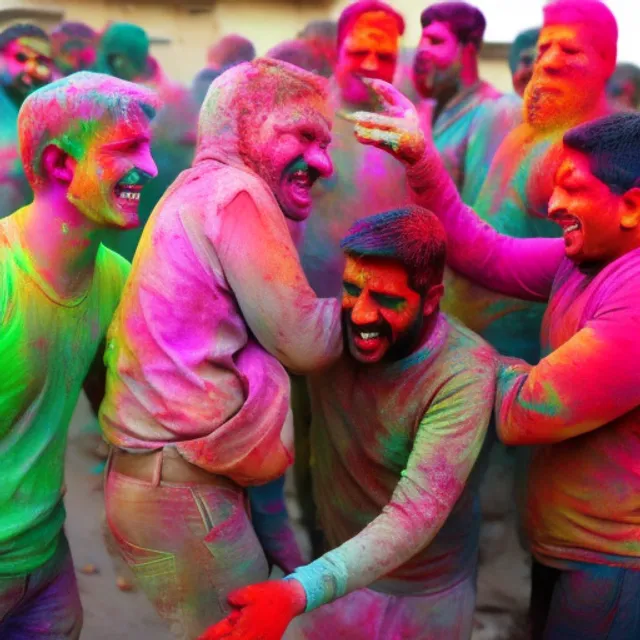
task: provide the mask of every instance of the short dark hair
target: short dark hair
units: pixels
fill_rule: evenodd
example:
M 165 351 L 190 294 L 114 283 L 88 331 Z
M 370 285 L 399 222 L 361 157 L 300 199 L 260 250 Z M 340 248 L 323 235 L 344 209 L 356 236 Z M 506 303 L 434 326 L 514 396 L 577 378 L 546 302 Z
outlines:
M 36 25 L 25 23 L 15 24 L 0 32 L 0 51 L 4 50 L 11 42 L 23 37 L 36 38 L 49 42 L 49 37 L 45 31 Z
M 330 60 L 318 48 L 314 46 L 312 41 L 298 39 L 283 42 L 277 45 L 266 54 L 266 57 L 290 63 L 315 74 L 328 78 L 333 74 L 333 67 Z
M 385 13 L 394 18 L 398 26 L 398 32 L 401 37 L 404 33 L 405 29 L 405 22 L 403 17 L 391 6 L 379 0 L 358 0 L 345 8 L 339 18 L 337 28 L 337 43 L 339 48 L 355 22 L 363 15 L 368 13 L 381 12 Z
M 509 51 L 509 67 L 512 74 L 516 71 L 519 63 L 520 53 L 524 50 L 534 47 L 537 43 L 541 28 L 532 28 L 521 32 L 517 35 L 512 44 Z
M 341 242 L 341 247 L 347 255 L 355 257 L 367 257 L 384 258 L 400 262 L 408 270 L 410 286 L 419 293 L 425 293 L 427 288 L 442 281 L 446 259 L 446 235 L 442 225 L 432 211 L 413 205 L 407 207 L 396 209 L 361 219 L 350 228 L 349 233 Z
M 617 113 L 584 124 L 574 128 L 565 133 L 563 141 L 566 146 L 588 156 L 592 174 L 609 187 L 612 192 L 621 195 L 634 187 L 640 187 L 640 113 Z
M 482 12 L 477 8 L 465 2 L 441 2 L 430 6 L 424 10 L 421 16 L 421 23 L 423 29 L 433 22 L 442 22 L 448 24 L 458 41 L 463 44 L 473 44 L 477 49 L 481 47 L 487 22 Z

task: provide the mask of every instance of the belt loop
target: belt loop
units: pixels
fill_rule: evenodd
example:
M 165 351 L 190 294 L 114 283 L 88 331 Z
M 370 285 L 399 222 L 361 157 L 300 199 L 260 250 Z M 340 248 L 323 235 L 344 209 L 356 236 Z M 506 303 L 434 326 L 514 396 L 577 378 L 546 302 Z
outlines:
M 162 476 L 163 463 L 164 457 L 164 448 L 157 452 L 159 455 L 156 456 L 156 462 L 153 474 L 152 481 L 152 485 L 157 488 L 160 484 Z

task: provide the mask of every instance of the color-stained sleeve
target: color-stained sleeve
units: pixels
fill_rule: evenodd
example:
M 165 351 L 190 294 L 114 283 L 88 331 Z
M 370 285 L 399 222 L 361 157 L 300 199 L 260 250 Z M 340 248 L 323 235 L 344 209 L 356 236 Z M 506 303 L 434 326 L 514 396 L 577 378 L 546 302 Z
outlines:
M 234 293 L 246 322 L 262 346 L 293 372 L 306 373 L 329 366 L 340 356 L 342 349 L 340 306 L 339 300 L 317 298 L 304 276 L 298 255 L 281 212 L 269 198 L 261 198 L 259 202 L 244 190 L 223 209 L 217 239 L 213 240 L 226 278 Z
M 496 404 L 496 414 L 499 437 L 507 444 L 541 444 L 558 442 L 589 432 L 605 425 L 640 405 L 640 385 L 638 381 L 638 364 L 640 360 L 640 341 L 637 336 L 640 323 L 640 286 L 636 284 L 640 273 L 628 273 L 626 286 L 609 293 L 605 301 L 580 331 L 533 367 L 520 362 L 506 361 L 500 371 Z
M 289 578 L 297 579 L 303 585 L 307 598 L 307 612 L 357 589 L 366 587 L 403 564 L 429 544 L 443 525 L 461 494 L 482 447 L 491 413 L 495 391 L 495 365 L 492 354 L 487 349 L 486 355 L 450 377 L 445 382 L 419 425 L 407 466 L 389 502 L 378 516 L 357 535 L 312 563 L 295 571 Z
M 453 183 L 447 174 L 437 153 L 429 149 L 421 161 L 406 171 L 415 203 L 434 212 L 444 225 L 448 237 L 447 249 L 449 266 L 488 289 L 517 298 L 536 301 L 547 301 L 550 294 L 554 278 L 564 255 L 563 239 L 531 238 L 514 238 L 499 233 L 477 216 L 474 211 L 463 203 Z

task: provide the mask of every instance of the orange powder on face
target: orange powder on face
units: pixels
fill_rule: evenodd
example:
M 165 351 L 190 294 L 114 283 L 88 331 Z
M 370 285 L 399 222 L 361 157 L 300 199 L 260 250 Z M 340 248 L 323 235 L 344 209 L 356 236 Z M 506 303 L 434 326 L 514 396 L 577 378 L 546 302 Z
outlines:
M 382 53 L 397 53 L 400 35 L 398 23 L 394 16 L 382 11 L 362 13 L 354 22 L 349 33 L 346 38 L 346 45 L 348 49 L 373 49 Z

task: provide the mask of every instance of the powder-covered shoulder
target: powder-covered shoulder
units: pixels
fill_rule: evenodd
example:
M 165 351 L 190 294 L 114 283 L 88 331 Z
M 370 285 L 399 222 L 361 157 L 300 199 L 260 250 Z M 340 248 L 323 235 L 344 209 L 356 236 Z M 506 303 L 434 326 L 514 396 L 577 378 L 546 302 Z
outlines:
M 447 321 L 449 325 L 449 334 L 448 339 L 449 351 L 456 362 L 460 362 L 463 366 L 467 366 L 471 367 L 475 365 L 482 369 L 493 371 L 497 366 L 498 355 L 495 349 L 479 335 L 464 325 L 454 318 L 446 316 Z
M 111 301 L 118 302 L 131 268 L 131 264 L 124 258 L 116 252 L 103 245 L 102 244 L 98 253 L 96 268 L 96 275 L 99 280 L 99 286 L 103 292 L 102 299 Z

